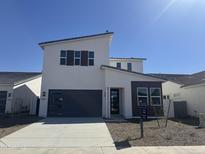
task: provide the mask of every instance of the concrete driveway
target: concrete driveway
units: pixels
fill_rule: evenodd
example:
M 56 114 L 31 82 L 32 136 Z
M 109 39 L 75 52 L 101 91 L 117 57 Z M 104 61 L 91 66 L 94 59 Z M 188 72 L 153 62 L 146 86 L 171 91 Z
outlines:
M 114 147 L 113 141 L 106 125 L 103 120 L 104 119 L 98 118 L 47 118 L 43 120 L 30 125 L 7 136 L 1 139 L 0 140 L 0 147 L 19 148 L 30 148 L 34 147 L 45 148 L 68 148 L 66 147 L 72 148 L 79 147 L 83 148 L 92 147 Z

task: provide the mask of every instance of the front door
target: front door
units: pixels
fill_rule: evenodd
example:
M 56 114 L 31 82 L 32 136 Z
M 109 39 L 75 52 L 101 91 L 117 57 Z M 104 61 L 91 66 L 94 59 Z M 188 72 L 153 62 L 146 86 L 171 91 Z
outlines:
M 111 112 L 111 114 L 119 114 L 119 89 L 111 89 L 110 92 L 110 105 L 111 107 L 110 106 Z

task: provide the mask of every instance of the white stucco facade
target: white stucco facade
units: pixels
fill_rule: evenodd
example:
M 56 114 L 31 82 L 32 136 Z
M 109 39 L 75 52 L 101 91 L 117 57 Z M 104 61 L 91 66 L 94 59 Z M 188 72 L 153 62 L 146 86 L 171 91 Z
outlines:
M 165 95 L 169 95 L 170 99 L 174 99 L 175 100 L 180 101 L 185 99 L 183 95 L 183 91 L 182 93 L 183 89 L 180 87 L 183 85 L 179 84 L 175 83 L 176 82 L 166 81 L 168 82 L 164 82 L 162 85 L 163 93 Z
M 187 105 L 188 113 L 192 116 L 198 116 L 198 113 L 202 113 L 205 114 L 205 85 L 194 85 L 196 86 L 188 87 L 184 87 L 183 94 L 186 99 L 187 103 Z
M 38 96 L 40 98 L 41 87 L 41 83 L 42 77 L 40 76 L 38 77 L 33 79 L 18 85 L 14 86 L 13 89 L 13 96 L 11 110 L 13 112 L 17 112 L 21 111 L 21 107 L 25 107 L 29 110 L 29 114 L 33 115 L 36 114 L 36 110 L 37 100 Z
M 112 35 L 108 34 L 108 35 L 101 36 L 87 39 L 87 38 L 83 39 L 63 42 L 58 43 L 49 45 L 44 47 L 44 59 L 42 77 L 42 92 L 46 92 L 46 97 L 41 97 L 40 110 L 39 115 L 43 117 L 47 117 L 48 97 L 48 89 L 84 89 L 103 90 L 105 93 L 105 78 L 104 71 L 100 69 L 100 65 L 109 65 L 109 51 Z M 73 50 L 82 51 L 80 50 L 94 51 L 95 57 L 95 62 L 94 66 L 65 66 L 59 65 L 60 53 L 61 50 Z M 103 102 L 106 100 L 103 96 Z
M 197 116 L 199 112 L 200 113 L 204 113 L 205 115 L 205 85 L 196 85 L 184 87 L 182 87 L 182 85 L 169 81 L 166 82 L 162 84 L 163 94 L 165 95 L 169 95 L 171 100 L 174 101 L 186 101 L 187 103 L 187 109 L 188 115 L 193 116 Z
M 143 73 L 143 63 L 144 59 L 124 58 L 110 58 L 109 61 L 109 65 L 115 67 L 117 66 L 117 63 L 121 63 L 121 68 L 127 70 L 127 67 L 128 63 L 131 63 L 132 67 L 132 71 L 137 72 Z

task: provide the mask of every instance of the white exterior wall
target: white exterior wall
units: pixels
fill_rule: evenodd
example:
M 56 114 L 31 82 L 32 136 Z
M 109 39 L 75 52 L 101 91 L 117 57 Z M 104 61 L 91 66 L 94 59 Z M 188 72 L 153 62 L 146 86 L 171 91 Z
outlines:
M 122 105 L 122 113 L 125 118 L 132 118 L 132 98 L 131 85 L 131 81 L 163 81 L 159 79 L 146 76 L 134 74 L 132 73 L 124 72 L 117 70 L 110 70 L 106 68 L 105 71 L 105 78 L 106 88 L 122 88 L 122 92 L 124 93 L 122 100 L 123 100 Z M 109 102 L 106 102 L 106 105 L 109 106 Z M 106 109 L 110 110 L 109 108 Z M 106 115 L 107 117 L 109 116 L 107 115 Z
M 116 67 L 116 65 L 119 61 L 121 63 L 121 67 L 122 69 L 126 69 L 127 71 L 127 63 L 132 63 L 132 71 L 137 72 L 143 73 L 143 60 L 139 60 L 127 59 L 110 59 L 109 62 L 110 66 Z
M 60 43 L 60 42 L 55 44 L 49 45 L 44 47 L 44 59 L 42 79 L 42 92 L 46 92 L 46 97 L 41 97 L 40 110 L 39 115 L 43 117 L 47 117 L 48 97 L 48 89 L 86 89 L 101 90 L 105 91 L 105 82 L 104 71 L 100 69 L 100 65 L 109 65 L 109 49 L 111 41 L 111 35 L 105 35 L 105 36 L 76 40 Z M 76 50 L 78 51 L 83 50 L 94 51 L 94 66 L 66 66 L 60 65 L 60 50 Z M 103 105 L 105 100 L 103 94 Z
M 183 92 L 181 87 L 182 85 L 169 81 L 166 81 L 168 82 L 164 82 L 162 85 L 163 93 L 163 95 L 169 95 L 170 97 L 170 99 L 174 100 L 178 100 L 178 101 L 182 100 L 186 100 L 185 99 L 183 95 Z
M 205 85 L 194 86 L 190 87 L 181 87 L 181 85 L 170 81 L 168 81 L 162 84 L 163 94 L 164 95 L 169 95 L 171 100 L 176 101 L 178 101 L 183 100 L 187 102 L 187 109 L 188 115 L 193 116 L 197 116 L 198 113 L 204 113 L 205 115 Z
M 198 113 L 204 113 L 205 115 L 205 85 L 201 86 L 187 87 L 183 88 L 183 93 L 184 97 L 186 97 L 187 104 L 188 114 L 192 116 L 198 116 Z
M 0 91 L 7 91 L 7 97 L 6 104 L 5 113 L 11 113 L 12 98 L 13 97 L 12 93 L 13 95 L 13 85 L 0 85 Z M 8 97 L 8 93 L 11 93 L 11 97 Z
M 20 112 L 21 110 L 21 106 L 26 106 L 31 114 L 35 114 L 36 110 L 37 97 L 40 97 L 41 85 L 42 76 L 38 77 L 29 81 L 23 83 L 16 86 L 14 86 L 13 91 L 12 108 L 12 112 Z

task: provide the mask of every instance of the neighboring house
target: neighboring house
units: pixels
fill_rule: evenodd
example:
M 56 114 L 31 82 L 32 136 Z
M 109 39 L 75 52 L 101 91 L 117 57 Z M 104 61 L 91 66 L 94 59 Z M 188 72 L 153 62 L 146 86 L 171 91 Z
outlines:
M 93 35 L 73 38 L 40 43 L 41 48 L 44 50 L 44 56 L 42 77 L 41 98 L 39 116 L 45 117 L 50 116 L 81 117 L 101 117 L 110 118 L 114 115 L 120 115 L 126 118 L 138 117 L 140 114 L 139 104 L 146 105 L 148 106 L 148 117 L 163 115 L 161 83 L 165 80 L 149 75 L 143 74 L 143 68 L 142 61 L 145 59 L 133 58 L 109 58 L 109 51 L 113 34 L 112 32 Z M 124 67 L 124 63 L 132 63 L 127 66 Z M 119 63 L 121 63 L 121 67 L 119 67 Z
M 188 115 L 193 116 L 198 116 L 198 113 L 204 113 L 205 115 L 205 71 L 197 73 L 191 75 L 187 74 L 151 74 L 165 79 L 168 81 L 162 84 L 163 90 L 164 99 L 170 99 L 174 101 L 186 101 L 187 103 L 187 109 Z
M 34 114 L 36 113 L 36 109 L 37 97 L 40 97 L 41 79 L 41 73 L 27 72 L 0 72 L 0 114 L 8 113 L 12 113 L 29 112 L 30 114 Z

